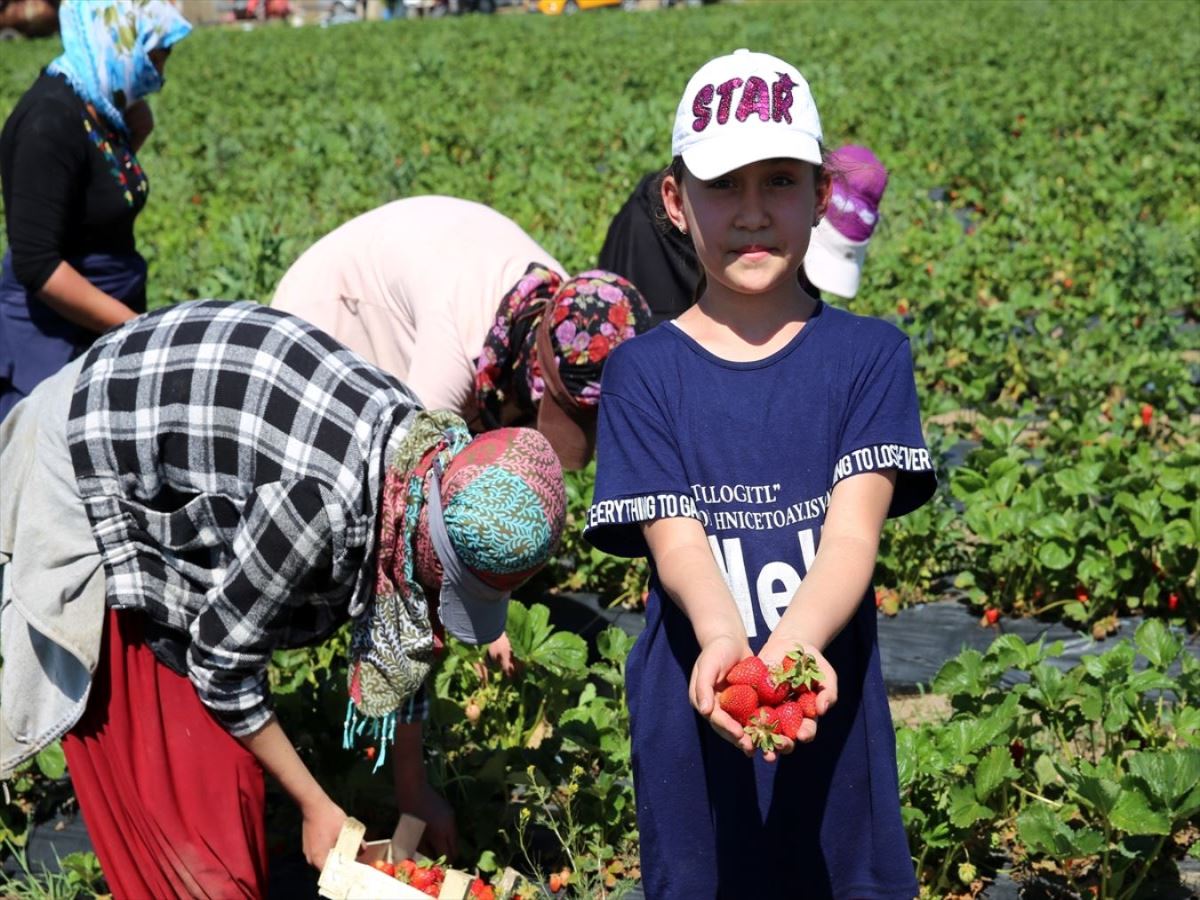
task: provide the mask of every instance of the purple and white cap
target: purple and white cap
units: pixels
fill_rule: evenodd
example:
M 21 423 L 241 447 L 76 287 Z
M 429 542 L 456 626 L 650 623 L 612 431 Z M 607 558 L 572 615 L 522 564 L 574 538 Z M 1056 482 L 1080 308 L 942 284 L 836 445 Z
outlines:
M 805 272 L 812 284 L 821 290 L 846 298 L 853 298 L 857 291 L 868 243 L 879 221 L 879 206 L 888 181 L 887 170 L 871 150 L 864 146 L 848 145 L 827 154 L 826 164 L 833 181 L 830 199 L 824 218 L 814 229 L 804 263 Z

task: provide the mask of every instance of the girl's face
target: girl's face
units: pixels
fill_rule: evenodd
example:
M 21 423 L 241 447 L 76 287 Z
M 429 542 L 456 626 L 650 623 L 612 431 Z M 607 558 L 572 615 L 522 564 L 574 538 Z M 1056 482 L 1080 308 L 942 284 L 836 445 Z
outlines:
M 680 185 L 670 174 L 663 181 L 663 202 L 671 222 L 691 236 L 700 262 L 709 280 L 737 294 L 760 295 L 783 289 L 794 290 L 798 271 L 808 248 L 817 205 L 814 166 L 803 161 L 783 158 L 754 162 L 705 183 L 686 171 Z

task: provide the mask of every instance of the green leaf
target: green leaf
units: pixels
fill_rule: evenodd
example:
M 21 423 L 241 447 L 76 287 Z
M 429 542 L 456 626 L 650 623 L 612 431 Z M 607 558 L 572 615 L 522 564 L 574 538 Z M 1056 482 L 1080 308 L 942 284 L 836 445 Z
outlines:
M 528 656 L 524 658 L 527 662 L 538 664 L 555 671 L 581 671 L 587 666 L 587 645 L 583 638 L 575 634 L 564 632 L 557 632 L 548 637 Z
M 612 662 L 623 665 L 636 639 L 629 636 L 621 629 L 615 626 L 609 626 L 597 636 L 597 649 L 601 657 Z
M 56 741 L 36 754 L 35 761 L 38 768 L 44 776 L 53 780 L 61 779 L 66 771 L 66 760 L 60 742 Z
M 1200 750 L 1193 748 L 1143 751 L 1134 754 L 1128 759 L 1126 787 L 1138 784 L 1144 788 L 1152 808 L 1163 811 L 1169 817 L 1180 818 L 1192 815 L 1200 806 Z
M 1117 828 L 1130 834 L 1139 835 L 1147 834 L 1160 835 L 1169 835 L 1171 831 L 1171 822 L 1168 817 L 1152 809 L 1149 801 L 1143 793 L 1135 787 L 1125 787 L 1109 817 L 1110 822 Z
M 1041 545 L 1038 549 L 1037 556 L 1040 563 L 1048 569 L 1057 570 L 1066 569 L 1074 560 L 1074 550 L 1072 546 L 1062 541 L 1051 541 Z
M 949 817 L 952 824 L 959 828 L 971 828 L 978 820 L 992 817 L 994 813 L 991 809 L 977 802 L 973 791 L 965 785 L 955 784 L 950 787 Z
M 1072 853 L 1074 845 L 1074 833 L 1064 822 L 1060 821 L 1045 804 L 1030 805 L 1018 815 L 1017 828 L 1020 841 L 1036 851 L 1058 857 L 1062 857 Z
M 1165 670 L 1174 662 L 1182 648 L 1181 641 L 1171 634 L 1163 622 L 1158 619 L 1148 619 L 1141 624 L 1135 634 L 1135 642 L 1139 651 L 1156 669 Z
M 1018 773 L 1012 762 L 1011 754 L 1007 748 L 1002 746 L 994 746 L 978 764 L 975 774 L 975 797 L 981 802 L 986 802 L 1000 785 L 1014 778 Z

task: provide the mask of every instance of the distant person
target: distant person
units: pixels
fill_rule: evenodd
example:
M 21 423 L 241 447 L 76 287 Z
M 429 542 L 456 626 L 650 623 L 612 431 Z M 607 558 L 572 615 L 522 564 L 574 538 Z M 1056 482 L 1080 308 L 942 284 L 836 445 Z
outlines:
M 432 842 L 447 841 L 441 805 L 420 768 L 425 685 L 446 634 L 473 645 L 492 641 L 504 628 L 509 593 L 541 568 L 559 540 L 566 510 L 561 468 L 546 440 L 533 429 L 499 429 L 474 438 L 453 413 L 423 410 L 409 389 L 306 322 L 256 303 L 199 301 L 150 312 L 101 337 L 85 355 L 45 381 L 0 424 L 0 562 L 7 563 L 0 633 L 3 658 L 0 777 L 60 736 L 80 808 L 114 897 L 265 897 L 267 872 L 263 771 L 272 775 L 301 812 L 304 855 L 321 868 L 347 816 L 302 760 L 271 707 L 268 669 L 274 650 L 316 644 L 350 622 L 345 742 L 374 746 L 377 767 L 391 756 L 397 805 L 429 822 Z
M 100 333 L 146 310 L 146 263 L 135 247 L 134 223 L 147 201 L 150 186 L 136 155 L 153 129 L 154 120 L 145 97 L 163 87 L 165 65 L 174 46 L 190 32 L 191 26 L 167 0 L 65 0 L 58 11 L 64 52 L 50 63 L 15 105 L 0 133 L 0 176 L 9 249 L 0 263 L 0 420 L 39 383 L 86 350 Z
M 612 349 L 648 327 L 650 312 L 640 291 L 627 280 L 609 272 L 592 270 L 569 278 L 561 265 L 513 221 L 485 205 L 446 196 L 421 196 L 391 202 L 343 224 L 304 252 L 282 277 L 270 305 L 310 321 L 353 350 L 406 383 L 429 409 L 449 409 L 464 417 L 474 432 L 516 424 L 538 427 L 554 447 L 565 469 L 582 469 L 592 457 L 601 372 Z
M 651 307 L 654 326 L 677 316 L 693 304 L 700 272 L 691 239 L 667 222 L 661 199 L 662 171 L 645 175 L 610 224 L 599 258 L 600 267 L 621 274 L 639 286 Z M 878 218 L 878 209 L 887 180 L 887 171 L 868 148 L 849 145 L 827 154 L 826 166 L 833 179 L 833 193 L 827 213 L 814 231 L 813 243 L 798 276 L 802 285 L 811 292 L 824 291 L 846 298 L 854 297 L 865 256 L 865 249 Z

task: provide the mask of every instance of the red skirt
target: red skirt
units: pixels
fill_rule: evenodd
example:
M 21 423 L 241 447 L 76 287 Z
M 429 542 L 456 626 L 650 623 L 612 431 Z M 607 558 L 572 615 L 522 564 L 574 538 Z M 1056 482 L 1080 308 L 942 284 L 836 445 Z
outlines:
M 267 880 L 263 772 L 255 757 L 217 723 L 200 701 L 191 682 L 160 663 L 143 640 L 142 612 L 107 610 L 101 652 L 86 711 L 62 742 L 75 792 L 96 854 L 115 899 L 141 900 L 179 897 L 258 898 L 265 895 Z

